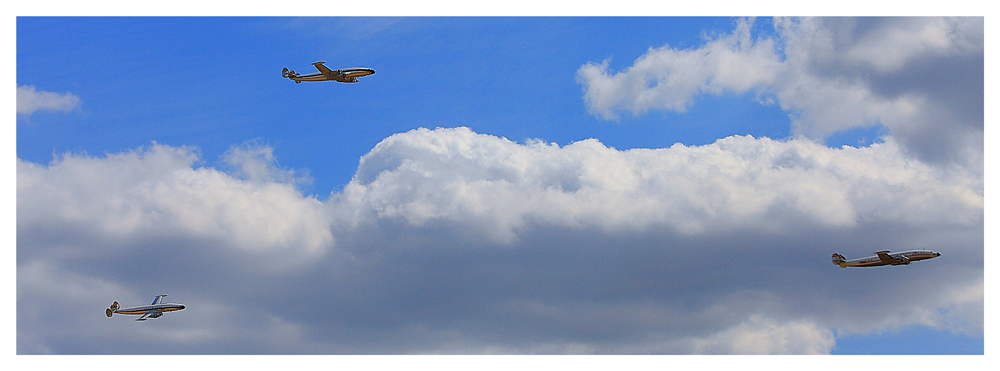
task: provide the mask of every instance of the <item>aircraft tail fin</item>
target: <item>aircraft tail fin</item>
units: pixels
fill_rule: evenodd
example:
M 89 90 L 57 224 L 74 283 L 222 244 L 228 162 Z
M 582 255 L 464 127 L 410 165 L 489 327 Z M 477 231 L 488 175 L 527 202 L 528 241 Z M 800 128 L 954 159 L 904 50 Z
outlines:
M 832 263 L 835 265 L 841 266 L 842 268 L 844 267 L 843 263 L 847 261 L 846 260 L 844 256 L 838 253 L 833 253 L 832 256 Z
M 117 301 L 114 301 L 112 305 L 108 308 L 106 310 L 106 316 L 110 318 L 119 308 L 120 307 Z

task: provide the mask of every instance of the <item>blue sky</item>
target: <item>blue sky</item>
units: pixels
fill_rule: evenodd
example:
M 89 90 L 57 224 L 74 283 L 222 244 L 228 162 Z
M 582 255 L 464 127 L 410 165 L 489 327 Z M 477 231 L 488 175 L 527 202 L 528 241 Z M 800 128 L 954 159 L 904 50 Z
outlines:
M 983 354 L 983 18 L 828 19 L 470 17 L 274 18 L 18 18 L 17 23 L 17 354 L 342 354 L 479 353 L 718 354 Z M 65 299 L 64 281 L 72 281 L 77 305 L 137 304 L 164 292 L 190 308 L 140 325 L 124 318 L 62 313 L 45 305 Z M 881 249 L 906 250 L 916 245 L 944 252 L 942 258 L 905 267 L 839 269 L 825 260 L 835 250 L 853 259 Z M 332 68 L 366 66 L 378 71 L 355 84 L 292 82 L 279 77 L 282 66 L 308 74 L 319 59 Z M 114 348 L 94 342 L 98 336 L 140 337 L 155 328 L 170 335 Z
M 198 146 L 205 161 L 214 161 L 234 143 L 260 140 L 274 148 L 282 166 L 310 169 L 315 182 L 309 190 L 323 198 L 350 181 L 358 158 L 386 136 L 418 127 L 463 126 L 516 141 L 538 138 L 563 145 L 592 137 L 618 149 L 666 147 L 674 143 L 706 144 L 726 135 L 743 134 L 781 138 L 788 136 L 788 118 L 780 109 L 756 104 L 747 96 L 702 97 L 705 103 L 684 114 L 662 113 L 607 122 L 587 114 L 574 74 L 582 63 L 612 58 L 612 68 L 622 68 L 651 46 L 692 47 L 704 42 L 704 36 L 732 29 L 733 19 L 723 18 L 452 18 L 273 18 L 107 18 L 47 18 L 18 20 L 18 81 L 27 81 L 27 76 L 47 75 L 49 82 L 31 83 L 48 91 L 72 92 L 84 101 L 70 123 L 62 113 L 33 115 L 19 130 L 18 155 L 42 163 L 65 151 L 95 154 L 128 150 L 154 142 L 165 144 Z M 306 74 L 315 60 L 326 60 L 330 66 L 368 65 L 377 70 L 378 79 L 355 85 L 308 84 L 297 85 L 275 78 L 283 65 Z M 136 130 L 137 121 L 145 123 L 149 129 Z M 662 121 L 674 122 L 669 131 Z M 766 20 L 758 28 L 767 30 Z

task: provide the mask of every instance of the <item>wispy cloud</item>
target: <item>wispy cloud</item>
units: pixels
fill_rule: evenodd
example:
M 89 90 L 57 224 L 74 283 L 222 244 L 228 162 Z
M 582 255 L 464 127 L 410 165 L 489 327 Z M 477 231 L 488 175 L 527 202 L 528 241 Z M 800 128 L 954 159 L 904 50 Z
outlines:
M 769 39 L 752 39 L 750 31 L 751 22 L 743 20 L 738 23 L 737 28 L 733 33 L 710 41 L 698 49 L 651 48 L 630 67 L 623 72 L 612 74 L 608 72 L 609 61 L 587 64 L 578 69 L 577 80 L 584 85 L 586 103 L 591 113 L 606 119 L 614 119 L 618 117 L 617 111 L 623 109 L 637 115 L 645 113 L 654 108 L 684 112 L 697 94 L 730 91 L 742 92 L 774 83 L 781 67 L 779 56 L 774 53 L 775 43 Z
M 278 167 L 272 148 L 255 141 L 249 141 L 240 146 L 232 146 L 223 156 L 223 161 L 231 170 L 232 174 L 255 183 L 270 182 L 296 184 L 309 184 L 312 180 L 305 171 L 298 171 L 291 169 L 286 169 Z
M 71 93 L 56 93 L 37 90 L 35 86 L 31 85 L 17 86 L 17 98 L 16 113 L 20 115 L 30 115 L 36 112 L 48 110 L 57 111 L 69 111 L 74 109 L 80 105 L 80 99 Z
M 263 174 L 281 174 L 267 148 L 239 148 L 229 157 L 244 176 L 197 166 L 197 150 L 162 145 L 103 157 L 68 155 L 48 164 L 17 163 L 18 353 L 828 353 L 834 345 L 833 334 L 871 331 L 918 323 L 982 331 L 983 182 L 980 174 L 959 169 L 942 170 L 911 159 L 892 140 L 862 148 L 829 148 L 804 139 L 781 141 L 734 136 L 706 145 L 620 151 L 590 139 L 561 147 L 539 141 L 520 143 L 458 128 L 415 130 L 387 137 L 360 160 L 355 179 L 324 202 L 302 195 L 293 185 Z M 157 333 L 170 336 L 118 335 L 117 348 L 92 339 L 107 326 L 125 326 L 98 313 L 65 313 L 61 308 L 107 306 L 96 298 L 142 301 L 166 291 L 189 308 L 158 321 Z M 901 249 L 933 247 L 946 255 L 931 262 L 859 272 L 834 267 L 828 260 L 832 250 L 854 256 L 882 249 Z M 903 290 L 899 287 L 935 287 L 931 290 Z M 77 282 L 70 290 L 58 282 Z

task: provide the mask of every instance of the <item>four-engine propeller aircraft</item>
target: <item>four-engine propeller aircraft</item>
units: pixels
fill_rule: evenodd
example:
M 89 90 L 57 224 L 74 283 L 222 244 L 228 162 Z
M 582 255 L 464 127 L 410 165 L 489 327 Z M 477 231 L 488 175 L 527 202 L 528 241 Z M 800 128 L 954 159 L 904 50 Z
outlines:
M 911 262 L 939 257 L 941 253 L 930 250 L 913 250 L 889 254 L 889 250 L 875 252 L 876 256 L 869 257 L 851 260 L 846 260 L 844 256 L 837 253 L 832 254 L 832 263 L 842 268 L 849 267 L 867 267 L 889 265 L 907 265 Z
M 319 61 L 312 64 L 321 72 L 312 74 L 300 75 L 295 72 L 287 68 L 283 68 L 282 73 L 282 78 L 288 78 L 298 83 L 305 81 L 335 81 L 345 83 L 354 83 L 358 82 L 358 77 L 361 77 L 374 74 L 375 70 L 365 67 L 343 68 L 345 69 L 332 70 L 324 65 L 325 61 Z
M 135 321 L 144 321 L 148 318 L 159 318 L 165 312 L 177 311 L 185 309 L 185 305 L 174 303 L 162 303 L 162 298 L 168 296 L 164 294 L 155 297 L 150 305 L 141 306 L 129 308 L 121 308 L 116 300 L 106 311 L 106 315 L 110 318 L 114 313 L 133 315 L 142 315 Z

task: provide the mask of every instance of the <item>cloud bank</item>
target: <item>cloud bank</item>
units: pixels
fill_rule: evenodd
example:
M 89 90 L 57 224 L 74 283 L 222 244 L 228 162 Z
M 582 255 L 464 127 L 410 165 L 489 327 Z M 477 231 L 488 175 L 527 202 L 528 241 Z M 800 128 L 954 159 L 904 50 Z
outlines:
M 80 98 L 70 93 L 56 93 L 37 90 L 35 86 L 31 85 L 17 86 L 16 99 L 17 99 L 16 108 L 17 115 L 30 115 L 36 112 L 45 110 L 60 111 L 69 111 L 74 109 L 80 105 Z
M 618 151 L 592 138 L 561 147 L 534 140 L 524 145 L 459 128 L 435 130 L 421 129 L 387 138 L 361 159 L 356 178 L 338 199 L 356 207 L 352 215 L 403 220 L 414 227 L 441 220 L 469 223 L 477 230 L 485 230 L 498 243 L 507 243 L 529 222 L 572 228 L 599 228 L 609 232 L 641 230 L 656 225 L 684 235 L 747 228 L 784 232 L 806 218 L 817 225 L 833 227 L 854 227 L 862 219 L 882 221 L 924 223 L 973 222 L 982 203 L 981 182 L 967 174 L 955 175 L 944 169 L 940 175 L 927 178 L 936 171 L 922 163 L 905 158 L 894 141 L 863 148 L 831 149 L 808 140 L 779 141 L 736 136 L 721 139 L 710 145 L 689 147 L 677 143 L 670 148 Z
M 101 250 L 112 254 L 117 249 L 143 248 L 130 244 L 137 241 L 183 236 L 215 244 L 220 248 L 251 254 L 258 254 L 282 261 L 318 252 L 334 243 L 322 206 L 318 200 L 302 196 L 291 184 L 253 178 L 244 180 L 211 168 L 194 168 L 199 155 L 192 149 L 154 144 L 149 148 L 97 158 L 67 154 L 45 167 L 18 160 L 18 224 L 66 228 L 74 230 L 73 234 L 58 234 L 47 237 L 46 243 L 57 249 L 67 248 L 79 237 L 87 236 L 102 244 Z M 259 165 L 256 158 L 233 156 L 245 168 Z
M 352 182 L 324 201 L 304 195 L 294 187 L 295 171 L 277 167 L 269 148 L 251 145 L 236 147 L 224 157 L 230 172 L 200 166 L 196 149 L 160 145 L 99 157 L 67 154 L 48 164 L 17 162 L 18 353 L 266 353 L 531 353 L 802 354 L 829 353 L 836 345 L 836 334 L 881 331 L 916 324 L 982 334 L 983 310 L 983 182 L 981 172 L 932 166 L 910 157 L 894 139 L 862 148 L 828 148 L 807 139 L 775 140 L 734 135 L 706 145 L 620 151 L 592 139 L 561 146 L 536 140 L 520 143 L 462 128 L 416 129 L 386 138 L 361 159 Z M 828 261 L 833 250 L 854 257 L 883 249 L 900 250 L 929 247 L 943 252 L 942 258 L 905 267 L 865 270 L 838 269 Z M 164 291 L 189 308 L 135 331 L 132 321 L 102 315 L 110 300 L 139 304 Z
M 638 115 L 654 110 L 684 111 L 699 95 L 756 92 L 761 101 L 774 101 L 791 116 L 794 135 L 822 138 L 847 129 L 880 125 L 886 127 L 903 148 L 927 162 L 947 162 L 982 167 L 983 132 L 984 30 L 983 18 L 895 18 L 836 18 L 774 19 L 774 36 L 753 36 L 753 21 L 739 20 L 734 32 L 710 38 L 699 48 L 677 49 L 666 46 L 650 49 L 625 70 L 615 73 L 608 71 L 609 61 L 585 64 L 577 72 L 589 112 L 604 119 L 616 119 L 622 110 Z

